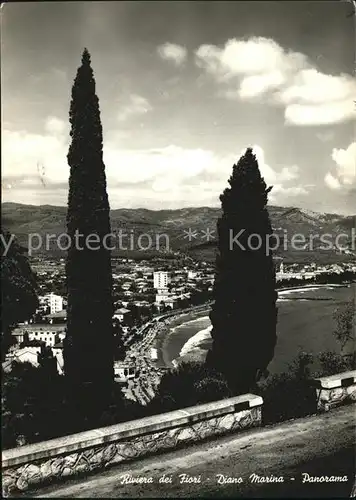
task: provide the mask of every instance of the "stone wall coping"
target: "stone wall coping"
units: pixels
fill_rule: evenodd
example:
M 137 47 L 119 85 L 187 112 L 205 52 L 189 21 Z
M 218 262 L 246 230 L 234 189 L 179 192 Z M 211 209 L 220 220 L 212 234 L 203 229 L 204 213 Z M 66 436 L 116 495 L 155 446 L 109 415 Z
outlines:
M 335 388 L 344 387 L 350 385 L 356 384 L 356 370 L 352 370 L 354 371 L 349 371 L 334 375 L 313 379 L 313 381 L 316 387 L 322 389 L 331 389 Z
M 214 417 L 249 409 L 263 404 L 263 399 L 259 396 L 250 393 L 244 395 L 186 408 L 126 422 L 106 427 L 91 430 L 45 441 L 2 451 L 2 469 L 33 462 L 37 460 L 74 452 L 88 448 L 119 441 L 128 438 L 160 431 Z

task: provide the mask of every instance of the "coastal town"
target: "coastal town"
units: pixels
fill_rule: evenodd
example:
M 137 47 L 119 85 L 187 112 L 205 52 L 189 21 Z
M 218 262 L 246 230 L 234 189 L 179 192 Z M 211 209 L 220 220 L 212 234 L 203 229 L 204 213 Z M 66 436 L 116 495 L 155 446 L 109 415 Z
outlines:
M 207 311 L 211 303 L 214 279 L 214 265 L 204 261 L 195 261 L 189 257 L 181 256 L 175 259 L 161 259 L 136 261 L 132 259 L 112 259 L 114 303 L 113 323 L 115 343 L 114 359 L 115 381 L 122 385 L 123 392 L 127 398 L 145 405 L 153 397 L 162 375 L 166 370 L 172 367 L 172 363 L 167 363 L 160 354 L 158 340 L 168 334 L 173 322 L 188 311 Z M 31 319 L 18 325 L 12 332 L 13 342 L 2 365 L 5 372 L 9 372 L 14 362 L 27 362 L 35 366 L 39 366 L 39 356 L 46 354 L 54 357 L 59 375 L 63 373 L 63 344 L 66 336 L 67 306 L 64 259 L 51 260 L 38 257 L 33 259 L 32 266 L 37 278 L 40 292 L 39 297 L 39 307 Z M 292 264 L 284 264 L 283 260 L 276 258 L 275 263 L 278 288 L 296 287 L 307 284 L 331 282 L 340 283 L 356 276 L 356 265 L 352 263 L 331 264 L 322 266 L 312 263 L 308 265 Z
M 356 2 L 261 2 L 257 8 L 250 2 L 136 2 L 9 2 L 1 1 L 3 126 L 1 262 L 2 319 L 2 498 L 350 498 L 356 496 L 355 456 L 356 350 L 356 170 L 354 50 Z

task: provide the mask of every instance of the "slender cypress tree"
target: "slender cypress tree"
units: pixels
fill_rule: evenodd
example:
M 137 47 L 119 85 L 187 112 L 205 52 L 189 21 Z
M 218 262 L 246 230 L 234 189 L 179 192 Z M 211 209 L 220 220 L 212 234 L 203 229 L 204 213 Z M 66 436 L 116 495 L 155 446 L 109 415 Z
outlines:
M 219 254 L 217 255 L 214 291 L 215 300 L 210 313 L 213 343 L 206 360 L 207 365 L 223 373 L 232 391 L 236 394 L 242 394 L 252 389 L 259 377 L 266 369 L 273 356 L 276 342 L 276 328 L 277 316 L 274 266 L 272 256 L 268 251 L 268 240 L 273 233 L 266 206 L 268 193 L 272 188 L 267 187 L 260 173 L 257 160 L 250 147 L 245 153 L 233 167 L 233 173 L 229 180 L 230 188 L 226 188 L 220 197 L 223 213 L 217 224 Z
M 113 382 L 113 335 L 112 318 L 113 312 L 111 256 L 104 238 L 110 234 L 109 205 L 106 189 L 106 179 L 102 148 L 102 130 L 98 98 L 96 94 L 95 83 L 89 52 L 85 49 L 82 56 L 82 64 L 78 69 L 72 90 L 72 98 L 70 107 L 71 143 L 67 157 L 70 168 L 69 193 L 67 219 L 67 230 L 71 243 L 67 256 L 66 267 L 68 299 L 67 331 L 64 349 L 64 368 L 70 394 L 77 406 L 85 412 L 94 411 L 100 412 L 108 404 Z

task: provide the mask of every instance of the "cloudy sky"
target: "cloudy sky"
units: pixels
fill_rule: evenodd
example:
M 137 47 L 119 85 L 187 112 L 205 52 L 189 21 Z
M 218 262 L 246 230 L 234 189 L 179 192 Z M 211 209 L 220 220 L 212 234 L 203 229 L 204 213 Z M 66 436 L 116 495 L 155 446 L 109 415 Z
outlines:
M 6 4 L 2 6 L 2 200 L 35 204 L 66 205 L 69 168 L 65 160 L 69 142 L 68 113 L 71 88 L 84 46 L 90 51 L 97 84 L 104 134 L 104 154 L 111 207 L 173 208 L 199 205 L 218 206 L 218 196 L 226 185 L 234 163 L 247 146 L 254 146 L 266 182 L 274 187 L 270 195 L 270 203 L 320 211 L 356 213 L 355 130 L 356 106 L 356 83 L 353 71 L 355 63 L 355 20 L 352 3 L 336 1 L 290 2 L 219 2 L 47 2 Z

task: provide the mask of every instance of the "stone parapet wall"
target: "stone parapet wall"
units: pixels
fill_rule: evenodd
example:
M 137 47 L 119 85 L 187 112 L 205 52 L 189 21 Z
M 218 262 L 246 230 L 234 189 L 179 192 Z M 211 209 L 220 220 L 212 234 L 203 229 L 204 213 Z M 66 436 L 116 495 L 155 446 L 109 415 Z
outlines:
M 13 496 L 22 491 L 83 473 L 87 474 L 93 471 L 178 447 L 188 443 L 193 443 L 211 437 L 215 437 L 231 432 L 236 432 L 261 425 L 263 399 L 259 396 L 247 394 L 241 396 L 161 414 L 103 428 L 96 429 L 34 444 L 3 451 L 2 462 L 3 496 Z M 316 391 L 317 411 L 325 411 L 340 405 L 356 401 L 356 370 L 335 375 L 314 379 L 312 384 Z
M 335 375 L 314 379 L 313 384 L 316 388 L 317 408 L 318 411 L 327 411 L 332 408 L 349 402 L 356 401 L 356 370 Z
M 263 402 L 261 397 L 251 394 L 241 396 L 140 419 L 104 428 L 96 429 L 51 440 L 4 451 L 2 457 L 3 496 L 8 496 L 53 481 L 100 469 L 162 451 L 178 447 L 182 444 L 196 442 L 204 439 L 261 425 L 261 409 Z

